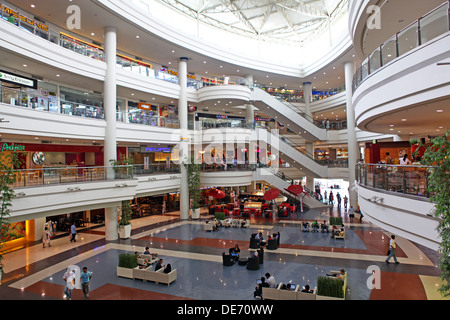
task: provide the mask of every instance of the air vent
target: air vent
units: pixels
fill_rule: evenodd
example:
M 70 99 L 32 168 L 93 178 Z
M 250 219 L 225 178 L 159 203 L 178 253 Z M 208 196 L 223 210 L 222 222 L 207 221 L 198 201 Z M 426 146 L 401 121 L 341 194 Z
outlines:
M 44 140 L 40 142 L 43 144 L 51 144 L 54 142 L 50 141 L 44 141 Z
M 93 146 L 101 146 L 101 144 L 99 143 L 93 143 Z
M 92 92 L 96 94 L 102 95 L 102 92 L 94 91 Z
M 93 44 L 101 47 L 102 45 L 102 44 L 96 41 L 92 41 Z
M 135 56 L 135 59 L 140 61 L 144 60 L 142 58 L 138 57 Z
M 44 78 L 40 76 L 34 75 L 30 76 L 34 79 L 39 80 L 43 80 Z

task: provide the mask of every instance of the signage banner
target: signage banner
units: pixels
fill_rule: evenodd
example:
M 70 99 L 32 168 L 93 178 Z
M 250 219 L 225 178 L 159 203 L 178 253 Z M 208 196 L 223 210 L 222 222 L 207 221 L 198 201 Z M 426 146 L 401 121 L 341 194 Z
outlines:
M 171 148 L 167 147 L 141 147 L 141 153 L 159 153 L 157 152 L 166 153 L 171 153 Z
M 1 70 L 0 71 L 0 81 L 3 81 L 15 84 L 19 84 L 19 85 L 35 89 L 37 89 L 37 80 L 16 75 L 12 73 Z

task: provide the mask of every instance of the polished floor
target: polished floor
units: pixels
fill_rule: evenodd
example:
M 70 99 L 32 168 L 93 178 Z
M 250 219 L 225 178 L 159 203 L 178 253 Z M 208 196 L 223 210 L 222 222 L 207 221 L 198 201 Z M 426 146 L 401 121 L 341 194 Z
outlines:
M 385 259 L 390 235 L 369 223 L 355 219 L 350 223 L 345 210 L 335 208 L 292 213 L 290 217 L 279 219 L 251 218 L 250 229 L 222 228 L 216 232 L 207 232 L 203 230 L 204 219 L 209 218 L 204 213 L 199 221 L 180 221 L 178 212 L 132 220 L 133 231 L 130 239 L 105 242 L 104 225 L 87 228 L 80 232 L 80 240 L 70 244 L 68 235 L 52 240 L 52 247 L 42 248 L 42 244 L 37 242 L 19 250 L 6 254 L 4 259 L 5 271 L 0 288 L 0 300 L 64 300 L 64 284 L 62 276 L 68 265 L 86 266 L 92 273 L 90 300 L 241 300 L 254 301 L 253 292 L 256 280 L 268 272 L 274 275 L 277 282 L 316 286 L 318 276 L 327 274 L 331 270 L 345 269 L 348 274 L 347 300 L 438 300 L 442 299 L 437 291 L 440 273 L 437 267 L 437 253 L 397 236 L 397 256 L 400 264 L 386 264 Z M 146 245 L 177 270 L 177 280 L 169 286 L 117 277 L 116 270 L 119 252 L 143 252 Z M 280 231 L 281 245 L 276 251 L 266 250 L 261 270 L 251 271 L 237 264 L 227 267 L 222 265 L 222 253 L 237 244 L 241 247 L 241 256 L 248 255 L 250 233 L 261 232 L 265 235 Z M 347 229 L 346 240 L 331 239 L 327 233 L 306 233 L 301 231 L 300 224 L 303 219 L 320 221 L 331 216 L 342 216 Z M 367 282 L 371 274 L 368 270 L 374 266 L 380 269 L 380 289 L 369 288 Z M 83 300 L 82 290 L 75 290 L 73 300 Z

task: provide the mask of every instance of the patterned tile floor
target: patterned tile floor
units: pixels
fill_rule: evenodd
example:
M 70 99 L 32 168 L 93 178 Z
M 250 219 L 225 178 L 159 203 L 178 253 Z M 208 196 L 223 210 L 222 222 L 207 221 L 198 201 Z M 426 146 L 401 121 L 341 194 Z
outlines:
M 31 244 L 22 249 L 6 254 L 4 259 L 5 271 L 0 288 L 0 300 L 64 300 L 62 276 L 68 265 L 86 266 L 93 272 L 90 300 L 254 300 L 253 295 L 256 280 L 269 271 L 278 282 L 316 286 L 317 277 L 333 270 L 345 269 L 348 274 L 347 300 L 437 300 L 442 299 L 437 292 L 439 281 L 439 271 L 436 265 L 437 254 L 397 236 L 398 249 L 397 254 L 400 264 L 388 264 L 384 262 L 390 235 L 370 224 L 357 221 L 349 222 L 345 211 L 338 211 L 334 208 L 296 213 L 287 218 L 279 219 L 252 218 L 250 229 L 222 228 L 216 232 L 204 232 L 203 221 L 180 221 L 178 212 L 133 220 L 133 231 L 131 239 L 106 242 L 102 226 L 82 231 L 79 242 L 69 243 L 67 235 L 53 240 L 52 247 L 42 248 L 41 243 Z M 177 269 L 177 280 L 169 286 L 116 277 L 116 269 L 119 252 L 142 252 L 147 245 L 167 262 Z M 221 254 L 237 243 L 241 249 L 241 255 L 248 255 L 250 233 L 260 232 L 266 234 L 281 232 L 281 246 L 275 251 L 265 250 L 263 265 L 259 271 L 250 271 L 236 264 L 230 267 L 223 266 Z M 321 220 L 329 216 L 341 215 L 348 230 L 346 240 L 331 240 L 328 234 L 316 233 L 305 233 L 300 230 L 301 219 Z M 368 289 L 367 284 L 369 265 L 380 268 L 381 289 Z M 75 290 L 74 300 L 83 300 L 81 290 Z

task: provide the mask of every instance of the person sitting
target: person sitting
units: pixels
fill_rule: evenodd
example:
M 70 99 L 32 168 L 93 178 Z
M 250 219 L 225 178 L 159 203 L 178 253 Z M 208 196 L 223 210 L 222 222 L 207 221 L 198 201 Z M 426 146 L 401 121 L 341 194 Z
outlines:
M 329 229 L 327 223 L 326 225 L 326 221 L 325 219 L 321 225 L 321 231 L 323 232 L 327 231 L 325 232 L 329 233 Z
M 230 250 L 230 255 L 231 253 L 232 259 L 235 263 L 239 258 L 240 249 L 238 244 L 236 244 L 235 247 Z
M 137 259 L 139 268 L 142 269 L 148 268 L 151 264 L 150 263 L 145 257 L 145 259 L 140 256 L 138 252 L 135 252 L 136 258 Z M 143 261 L 145 263 L 142 263 L 142 259 Z
M 254 295 L 255 298 L 260 297 L 258 298 L 262 298 L 262 288 L 265 287 L 270 287 L 270 285 L 269 284 L 265 282 L 265 278 L 263 277 L 262 276 L 259 282 L 255 288 Z
M 229 218 L 228 217 L 225 221 L 225 227 L 227 228 L 231 227 L 233 219 Z
M 305 285 L 301 292 L 308 293 L 313 293 L 313 290 L 311 290 L 309 285 Z
M 144 253 L 142 254 L 149 255 L 151 254 L 149 250 L 149 247 L 146 247 Z
M 168 264 L 164 269 L 163 273 L 164 272 L 166 274 L 170 273 L 172 271 L 171 264 Z
M 260 245 L 260 247 L 265 247 L 266 243 L 264 240 L 262 232 L 260 232 L 256 235 L 255 239 L 256 238 L 258 245 Z
M 157 271 L 162 268 L 165 268 L 165 265 L 163 265 L 163 260 L 164 259 L 160 258 L 155 265 L 155 267 L 154 271 Z
M 309 221 L 308 223 L 305 219 L 302 224 L 302 231 L 305 232 L 309 232 Z
M 312 224 L 312 232 L 318 232 L 319 225 L 316 219 Z
M 244 219 L 242 220 L 241 221 L 241 228 L 245 228 L 246 226 L 247 221 L 248 220 Z

